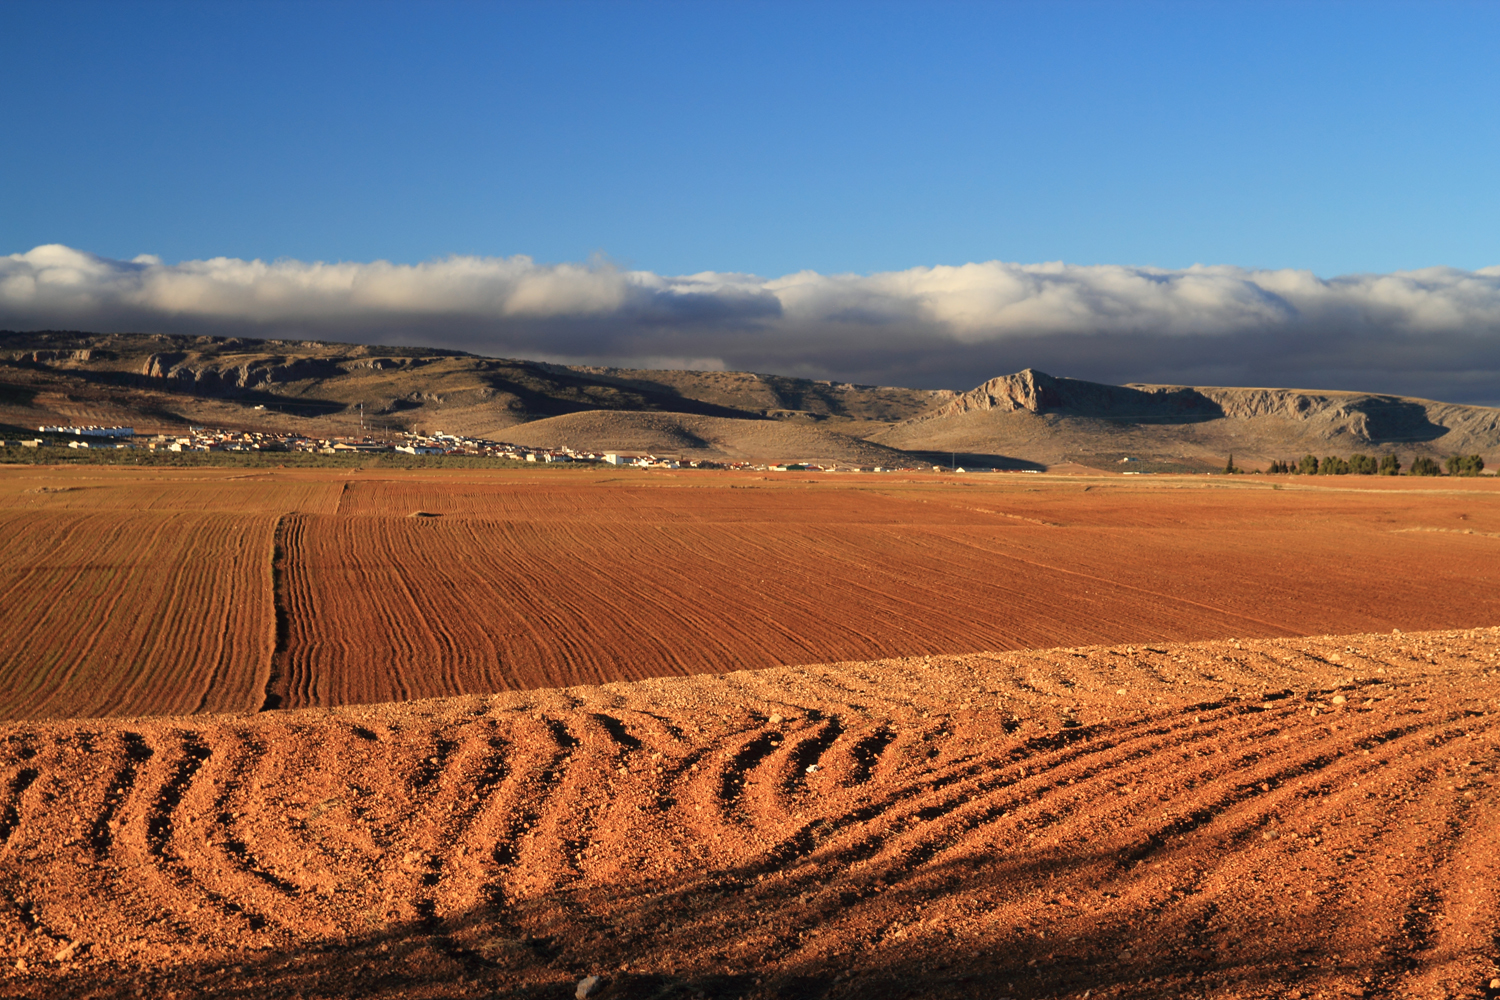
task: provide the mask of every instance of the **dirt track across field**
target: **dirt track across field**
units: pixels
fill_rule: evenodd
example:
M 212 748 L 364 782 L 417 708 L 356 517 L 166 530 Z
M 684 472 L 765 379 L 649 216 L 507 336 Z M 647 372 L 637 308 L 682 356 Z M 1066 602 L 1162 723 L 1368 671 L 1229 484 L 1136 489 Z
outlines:
M 1476 626 L 1500 621 L 1500 492 L 1495 481 L 1328 478 L 816 475 L 573 470 L 434 472 L 7 467 L 0 477 L 0 637 L 0 719 L 237 711 L 379 702 L 833 661 L 1116 642 L 1158 642 Z
M 0 997 L 570 997 L 581 976 L 602 974 L 613 997 L 1489 997 L 1500 923 L 1500 628 L 1453 632 L 1111 646 L 836 664 L 389 705 L 223 716 L 5 724 L 0 737 Z

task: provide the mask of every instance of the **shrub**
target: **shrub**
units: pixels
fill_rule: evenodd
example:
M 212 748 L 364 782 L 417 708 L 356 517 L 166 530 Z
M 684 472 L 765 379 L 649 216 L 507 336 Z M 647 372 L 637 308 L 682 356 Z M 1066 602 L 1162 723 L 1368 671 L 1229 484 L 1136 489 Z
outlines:
M 1355 454 L 1350 456 L 1348 463 L 1351 474 L 1368 475 L 1375 475 L 1378 471 L 1378 465 L 1375 458 L 1362 454 Z
M 1379 468 L 1379 474 L 1384 475 L 1399 475 L 1402 466 L 1396 455 L 1391 452 L 1381 457 Z
M 1437 462 L 1427 456 L 1422 456 L 1413 460 L 1409 474 L 1415 476 L 1438 476 L 1442 471 Z

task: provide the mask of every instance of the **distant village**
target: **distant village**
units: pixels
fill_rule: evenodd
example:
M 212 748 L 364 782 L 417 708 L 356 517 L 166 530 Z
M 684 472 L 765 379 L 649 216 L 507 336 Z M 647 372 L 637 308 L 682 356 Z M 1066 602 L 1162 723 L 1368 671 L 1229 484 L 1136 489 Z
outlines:
M 192 427 L 187 434 L 136 435 L 131 427 L 72 426 L 39 426 L 38 432 L 52 437 L 0 442 L 0 445 L 30 447 L 59 446 L 74 449 L 131 449 L 168 452 L 299 453 L 327 455 L 398 454 L 417 456 L 466 456 L 545 464 L 583 462 L 613 466 L 661 469 L 695 468 L 758 471 L 809 471 L 918 472 L 918 466 L 893 467 L 799 461 L 765 463 L 695 460 L 644 453 L 621 453 L 576 450 L 568 447 L 537 449 L 505 442 L 437 432 L 430 435 L 407 433 L 395 441 L 379 441 L 366 437 L 341 437 L 319 438 L 296 434 L 238 431 Z M 921 466 L 922 471 L 941 466 Z

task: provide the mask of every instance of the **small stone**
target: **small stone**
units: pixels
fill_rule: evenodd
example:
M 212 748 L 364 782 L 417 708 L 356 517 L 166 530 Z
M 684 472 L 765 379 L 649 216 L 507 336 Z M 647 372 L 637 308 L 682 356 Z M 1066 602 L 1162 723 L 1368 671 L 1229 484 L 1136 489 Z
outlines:
M 772 714 L 768 721 L 770 725 L 779 725 L 784 721 L 782 716 L 779 714 Z
M 1492 990 L 1500 990 L 1500 978 L 1495 978 L 1490 981 L 1488 988 Z
M 1117 696 L 1123 696 L 1127 694 L 1127 689 L 1121 688 L 1116 691 Z
M 579 981 L 575 990 L 575 1000 L 587 1000 L 600 994 L 603 987 L 603 979 L 597 975 L 590 975 Z
M 22 973 L 26 972 L 28 969 L 28 964 L 24 958 L 18 958 L 14 965 L 15 971 Z
M 60 962 L 66 962 L 72 960 L 78 949 L 78 942 L 71 942 L 61 949 L 53 956 L 55 961 Z
M 1347 701 L 1346 697 L 1342 695 L 1335 695 L 1332 699 L 1332 703 L 1336 705 L 1344 705 Z
M 810 764 L 805 769 L 806 773 L 810 774 L 818 772 L 819 766 L 816 764 Z

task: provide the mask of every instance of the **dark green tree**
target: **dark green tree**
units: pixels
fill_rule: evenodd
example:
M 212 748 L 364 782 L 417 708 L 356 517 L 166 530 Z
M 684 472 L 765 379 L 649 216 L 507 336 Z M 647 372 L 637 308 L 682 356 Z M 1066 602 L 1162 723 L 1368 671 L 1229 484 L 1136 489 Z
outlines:
M 1479 476 L 1483 470 L 1484 464 L 1482 457 L 1476 454 L 1467 456 L 1453 455 L 1448 458 L 1445 463 L 1448 474 L 1456 476 Z
M 1443 472 L 1435 460 L 1425 456 L 1414 458 L 1408 475 L 1417 476 L 1439 476 Z
M 1379 468 L 1379 474 L 1384 475 L 1399 475 L 1402 466 L 1397 456 L 1393 453 L 1389 453 L 1381 457 Z
M 1375 475 L 1378 471 L 1378 465 L 1375 458 L 1362 454 L 1357 453 L 1350 456 L 1348 463 L 1351 474 L 1368 475 Z
M 1349 473 L 1350 469 L 1349 464 L 1344 460 L 1335 456 L 1328 456 L 1323 459 L 1318 470 L 1320 475 L 1344 475 Z
M 1296 469 L 1297 474 L 1311 475 L 1318 474 L 1319 470 L 1319 463 L 1317 457 L 1311 454 L 1307 454 L 1300 460 Z

